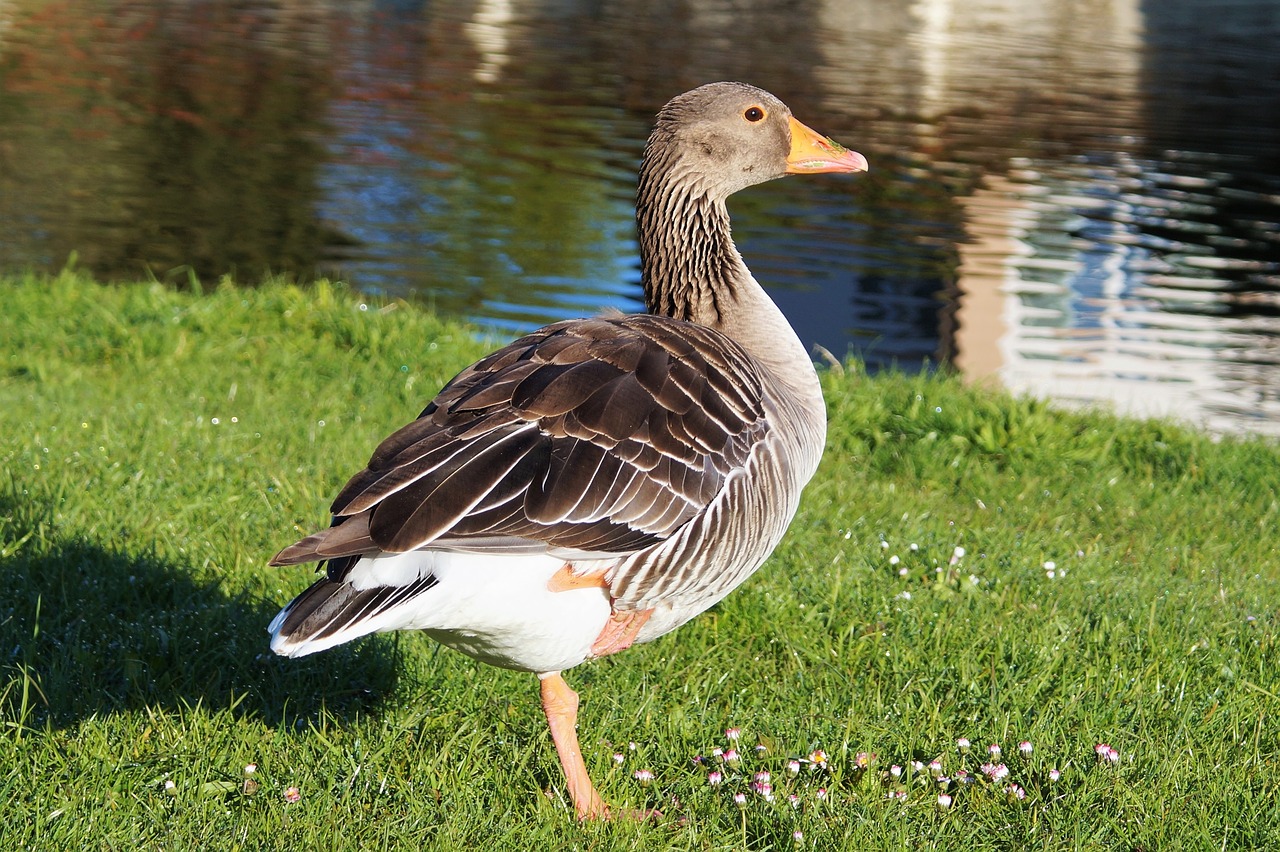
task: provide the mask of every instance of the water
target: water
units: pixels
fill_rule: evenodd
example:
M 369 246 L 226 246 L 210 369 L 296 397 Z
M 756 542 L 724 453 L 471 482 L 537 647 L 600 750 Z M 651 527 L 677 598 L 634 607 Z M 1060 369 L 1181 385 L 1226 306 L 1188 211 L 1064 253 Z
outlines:
M 802 120 L 867 155 L 873 172 L 859 179 L 825 176 L 774 182 L 731 201 L 738 246 L 806 341 L 839 355 L 854 351 L 873 369 L 951 364 L 970 377 L 1069 402 L 1179 417 L 1221 432 L 1280 434 L 1280 51 L 1280 3 L 1244 0 L 1214 4 L 1212 15 L 1190 0 L 918 0 L 799 0 L 787 3 L 575 0 L 341 4 L 118 2 L 0 2 L 0 271 L 62 268 L 70 259 L 104 279 L 256 279 L 266 271 L 340 277 L 372 292 L 412 297 L 508 333 L 564 317 L 641 306 L 631 204 L 636 164 L 654 112 L 669 96 L 711 79 L 745 79 L 779 94 Z

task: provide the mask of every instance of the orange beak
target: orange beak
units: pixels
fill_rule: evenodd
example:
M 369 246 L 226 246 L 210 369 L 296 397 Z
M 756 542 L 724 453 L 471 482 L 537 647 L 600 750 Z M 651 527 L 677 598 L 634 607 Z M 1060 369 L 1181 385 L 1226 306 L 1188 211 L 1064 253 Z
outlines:
M 835 172 L 844 173 L 865 172 L 869 168 L 867 160 L 863 155 L 845 148 L 835 141 L 823 136 L 792 117 L 790 118 L 791 146 L 787 161 L 786 172 L 790 174 L 802 174 Z

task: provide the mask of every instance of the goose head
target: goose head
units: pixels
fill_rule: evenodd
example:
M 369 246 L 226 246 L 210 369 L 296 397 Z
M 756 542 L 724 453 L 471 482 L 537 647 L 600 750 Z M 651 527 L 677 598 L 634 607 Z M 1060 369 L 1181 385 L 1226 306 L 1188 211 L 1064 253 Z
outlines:
M 672 99 L 659 113 L 645 152 L 645 169 L 651 178 L 676 184 L 693 194 L 719 200 L 747 187 L 792 174 L 867 171 L 867 159 L 813 130 L 794 118 L 786 105 L 770 93 L 750 85 L 732 82 L 706 84 Z

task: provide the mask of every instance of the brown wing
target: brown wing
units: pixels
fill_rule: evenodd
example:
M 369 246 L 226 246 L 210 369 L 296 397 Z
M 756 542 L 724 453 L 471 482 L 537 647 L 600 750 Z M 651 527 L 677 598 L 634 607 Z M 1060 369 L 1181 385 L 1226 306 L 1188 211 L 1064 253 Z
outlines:
M 570 321 L 549 326 L 507 345 L 456 376 L 417 419 L 383 441 L 365 468 L 348 482 L 332 505 L 335 525 L 280 552 L 272 563 L 289 564 L 381 551 L 401 552 L 429 546 L 510 551 L 552 548 L 589 553 L 627 553 L 661 542 L 706 507 L 766 432 L 760 374 L 741 348 L 717 332 L 683 321 L 643 315 Z M 330 567 L 342 573 L 352 560 L 338 560 Z

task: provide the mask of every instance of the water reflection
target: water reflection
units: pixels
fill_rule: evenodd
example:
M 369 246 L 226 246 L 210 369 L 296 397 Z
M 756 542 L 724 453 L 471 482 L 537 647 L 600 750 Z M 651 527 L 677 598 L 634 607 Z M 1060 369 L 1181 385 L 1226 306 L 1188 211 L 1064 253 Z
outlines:
M 710 79 L 743 78 L 775 90 L 804 119 L 869 155 L 874 169 L 865 179 L 777 182 L 734 198 L 736 236 L 749 261 L 803 337 L 840 355 L 852 348 L 874 367 L 954 363 L 972 377 L 994 376 L 1018 390 L 1181 416 L 1219 428 L 1279 433 L 1280 112 L 1279 6 L 1266 0 L 1239 0 L 1207 17 L 1193 0 L 919 0 L 911 4 L 871 0 L 456 0 L 361 3 L 20 0 L 0 6 L 0 269 L 60 267 L 71 254 L 104 278 L 256 276 L 266 270 L 343 276 L 366 289 L 422 298 L 445 310 L 510 330 L 613 306 L 632 311 L 640 305 L 630 209 L 634 171 L 651 115 L 669 95 Z
M 150 270 L 160 275 L 190 268 L 206 278 L 233 271 L 250 278 L 267 271 L 304 272 L 312 268 L 324 239 L 314 211 L 321 199 L 317 177 L 326 154 L 319 128 L 335 85 L 324 55 L 330 22 L 299 9 L 198 4 L 12 3 L 10 29 L 4 34 L 0 216 L 0 249 L 7 267 L 33 265 L 58 268 L 73 254 L 102 278 L 136 278 Z
M 1170 164 L 1119 158 L 1110 163 L 1083 162 L 1050 174 L 1029 168 L 990 178 L 964 201 L 973 240 L 962 247 L 961 275 L 968 287 L 961 303 L 956 363 L 968 376 L 994 376 L 1013 389 L 1089 405 L 1105 402 L 1136 413 L 1192 419 L 1220 431 L 1244 428 L 1273 435 L 1280 431 L 1280 303 L 1273 285 L 1280 265 L 1267 258 L 1267 239 L 1276 229 L 1251 217 L 1257 193 L 1231 185 L 1229 172 L 1194 180 L 1170 171 Z M 1233 258 L 1224 257 L 1212 248 L 1223 243 L 1237 249 Z

